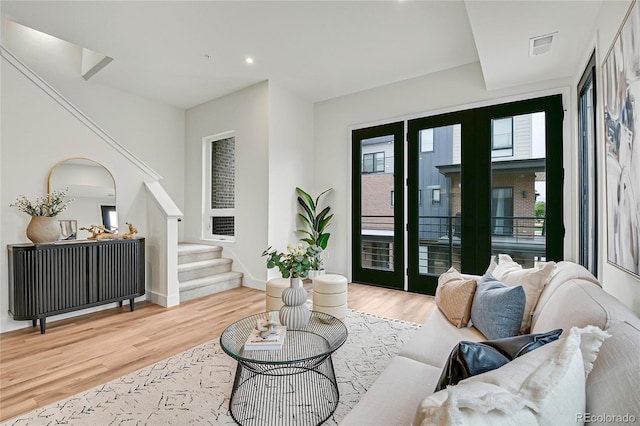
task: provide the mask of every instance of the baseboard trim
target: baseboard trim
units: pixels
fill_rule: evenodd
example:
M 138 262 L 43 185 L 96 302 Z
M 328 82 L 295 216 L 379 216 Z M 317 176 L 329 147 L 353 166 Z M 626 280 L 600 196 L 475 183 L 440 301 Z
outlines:
M 155 304 L 166 307 L 176 306 L 180 304 L 180 299 L 179 295 L 171 295 L 167 296 L 167 295 L 151 291 L 148 292 L 150 297 L 150 301 Z

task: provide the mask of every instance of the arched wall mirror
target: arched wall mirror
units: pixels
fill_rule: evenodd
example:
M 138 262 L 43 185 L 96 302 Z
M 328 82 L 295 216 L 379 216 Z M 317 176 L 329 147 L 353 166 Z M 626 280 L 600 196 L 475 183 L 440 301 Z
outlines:
M 51 169 L 48 179 L 48 192 L 67 190 L 67 198 L 74 199 L 68 209 L 58 216 L 61 222 L 62 234 L 62 239 L 86 239 L 90 234 L 79 229 L 82 227 L 89 227 L 93 225 L 103 225 L 108 229 L 116 232 L 118 228 L 118 221 L 116 207 L 116 190 L 115 181 L 110 171 L 101 164 L 91 159 L 78 157 L 64 160 L 58 163 Z

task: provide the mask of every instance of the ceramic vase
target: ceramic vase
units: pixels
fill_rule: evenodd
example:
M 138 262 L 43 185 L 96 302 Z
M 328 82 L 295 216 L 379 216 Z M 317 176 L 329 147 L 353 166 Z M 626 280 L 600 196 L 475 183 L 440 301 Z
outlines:
M 33 216 L 26 229 L 26 236 L 35 244 L 43 244 L 57 241 L 61 234 L 61 230 L 59 222 L 56 217 L 40 216 Z
M 282 295 L 284 306 L 281 307 L 279 316 L 281 324 L 286 326 L 289 329 L 297 329 L 304 328 L 308 323 L 311 315 L 311 311 L 305 304 L 307 297 L 307 292 L 302 285 L 302 278 L 290 277 L 290 287 L 283 290 Z

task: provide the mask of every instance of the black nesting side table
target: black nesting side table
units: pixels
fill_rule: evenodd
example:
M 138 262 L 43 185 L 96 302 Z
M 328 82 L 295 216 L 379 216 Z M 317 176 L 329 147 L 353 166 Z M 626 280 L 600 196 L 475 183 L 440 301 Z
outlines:
M 262 350 L 244 351 L 244 344 L 251 330 L 255 327 L 257 319 L 268 318 L 278 321 L 279 311 L 271 311 L 244 318 L 232 324 L 225 329 L 220 338 L 221 347 L 230 356 L 238 361 L 235 379 L 230 400 L 230 411 L 234 420 L 240 425 L 317 425 L 323 423 L 335 411 L 339 398 L 339 393 L 331 356 L 347 339 L 347 328 L 343 322 L 330 315 L 314 311 L 307 326 L 297 329 L 287 329 L 285 342 L 281 350 Z

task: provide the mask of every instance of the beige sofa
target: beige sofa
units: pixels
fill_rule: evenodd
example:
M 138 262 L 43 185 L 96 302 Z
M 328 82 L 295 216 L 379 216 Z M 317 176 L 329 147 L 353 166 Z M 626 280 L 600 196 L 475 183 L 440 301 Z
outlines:
M 546 280 L 533 314 L 531 332 L 536 333 L 562 328 L 564 337 L 572 327 L 597 326 L 612 336 L 605 340 L 586 382 L 586 413 L 581 417 L 576 417 L 576 423 L 607 424 L 640 421 L 640 319 L 620 302 L 602 289 L 597 279 L 581 266 L 570 262 L 559 262 Z M 354 408 L 342 421 L 340 425 L 413 425 L 416 409 L 425 397 L 432 394 L 452 348 L 461 340 L 476 341 L 487 340 L 484 336 L 472 326 L 457 328 L 449 322 L 440 310 L 436 309 L 409 343 L 404 346 Z

